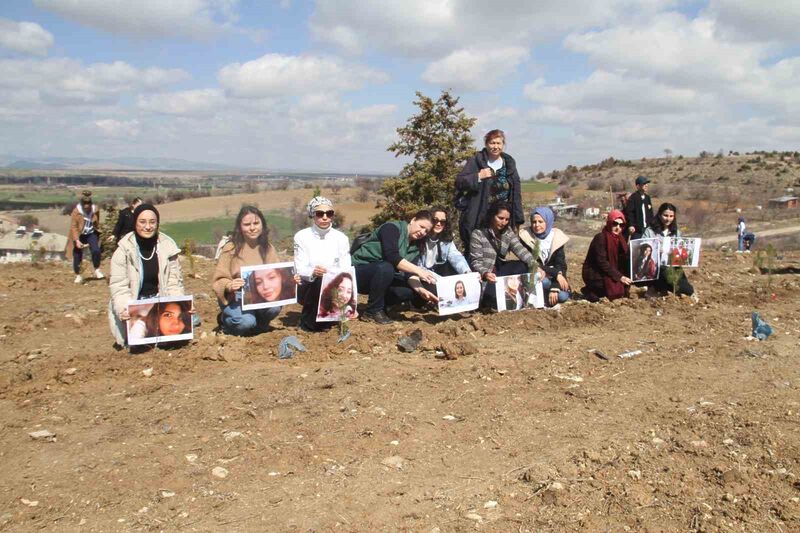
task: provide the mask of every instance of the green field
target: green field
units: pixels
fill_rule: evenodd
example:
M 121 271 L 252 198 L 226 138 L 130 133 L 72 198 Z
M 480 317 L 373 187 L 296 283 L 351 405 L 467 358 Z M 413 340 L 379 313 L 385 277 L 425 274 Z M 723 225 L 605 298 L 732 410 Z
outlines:
M 557 183 L 546 183 L 535 181 L 522 181 L 522 193 L 548 192 L 553 191 L 557 188 Z
M 197 244 L 216 244 L 220 236 L 233 229 L 235 218 L 231 216 L 203 219 L 191 221 L 166 223 L 162 224 L 159 229 L 174 239 L 181 247 L 186 239 L 192 239 Z M 279 238 L 284 238 L 292 235 L 292 229 L 291 220 L 287 217 L 279 214 L 265 213 L 269 229 L 277 232 Z M 275 237 L 274 233 L 270 236 Z
M 71 190 L 63 188 L 26 188 L 16 187 L 0 187 L 0 202 L 9 201 L 19 203 L 42 204 L 47 205 L 76 203 L 79 199 L 81 188 Z M 91 187 L 93 198 L 96 202 L 101 202 L 107 199 L 118 199 L 128 195 L 146 197 L 155 195 L 158 191 L 154 188 L 118 187 Z

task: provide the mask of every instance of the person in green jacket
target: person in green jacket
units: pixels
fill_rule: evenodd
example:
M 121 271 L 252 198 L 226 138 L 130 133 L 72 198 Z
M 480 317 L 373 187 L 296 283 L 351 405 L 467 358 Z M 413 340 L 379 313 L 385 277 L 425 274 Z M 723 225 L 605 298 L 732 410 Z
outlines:
M 352 252 L 352 262 L 355 267 L 356 273 L 358 292 L 369 296 L 367 306 L 361 315 L 361 319 L 381 324 L 387 324 L 393 322 L 385 313 L 387 303 L 392 304 L 411 299 L 413 291 L 406 282 L 406 274 L 417 275 L 423 281 L 435 284 L 436 278 L 434 274 L 414 264 L 419 252 L 418 242 L 425 238 L 432 227 L 432 213 L 427 210 L 420 210 L 410 222 L 400 221 L 387 221 L 371 233 L 364 243 Z

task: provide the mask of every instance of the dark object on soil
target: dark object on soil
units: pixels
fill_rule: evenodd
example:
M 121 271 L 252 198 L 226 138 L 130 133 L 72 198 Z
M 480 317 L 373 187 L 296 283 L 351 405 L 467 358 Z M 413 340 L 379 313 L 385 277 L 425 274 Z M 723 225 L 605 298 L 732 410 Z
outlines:
M 361 319 L 369 322 L 373 322 L 381 325 L 385 325 L 393 323 L 393 320 L 386 315 L 385 311 L 381 310 L 373 313 L 365 312 L 361 315 Z
M 752 320 L 752 334 L 756 339 L 761 340 L 766 340 L 773 332 L 772 328 L 762 319 L 757 312 L 753 312 L 751 316 Z
M 609 358 L 601 351 L 597 349 L 591 349 L 589 351 L 599 358 L 606 361 L 609 361 Z
M 279 359 L 288 359 L 293 357 L 295 348 L 298 351 L 303 352 L 307 350 L 300 341 L 294 336 L 287 336 L 282 339 L 279 344 L 278 355 Z
M 410 335 L 400 338 L 397 343 L 397 346 L 400 351 L 408 353 L 415 351 L 423 339 L 423 335 L 421 329 L 415 329 Z

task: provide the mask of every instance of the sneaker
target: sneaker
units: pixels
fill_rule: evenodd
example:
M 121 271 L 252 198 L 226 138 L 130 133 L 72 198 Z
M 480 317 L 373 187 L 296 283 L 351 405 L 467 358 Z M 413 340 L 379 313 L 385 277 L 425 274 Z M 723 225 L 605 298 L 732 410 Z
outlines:
M 84 282 L 83 277 L 79 274 L 75 276 L 74 283 L 76 284 L 80 284 Z
M 361 319 L 368 322 L 373 322 L 381 325 L 385 325 L 393 323 L 393 320 L 389 318 L 383 310 L 378 311 L 370 313 L 371 312 L 365 312 L 361 315 Z
M 94 274 L 96 279 L 104 279 L 105 277 L 104 275 L 100 269 L 96 269 L 94 272 Z

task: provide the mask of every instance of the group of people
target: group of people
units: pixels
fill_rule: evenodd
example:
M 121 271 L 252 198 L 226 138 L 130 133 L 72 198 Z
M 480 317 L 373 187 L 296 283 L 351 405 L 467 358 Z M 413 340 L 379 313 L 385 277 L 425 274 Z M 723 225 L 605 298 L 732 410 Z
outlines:
M 212 284 L 220 309 L 217 322 L 223 332 L 233 335 L 254 335 L 268 330 L 270 322 L 281 313 L 281 303 L 256 309 L 243 309 L 243 301 L 278 302 L 296 299 L 302 306 L 299 325 L 304 331 L 321 331 L 334 324 L 324 317 L 339 316 L 385 324 L 393 322 L 386 311 L 396 304 L 428 309 L 440 302 L 435 288 L 439 277 L 476 272 L 481 277 L 483 308 L 496 308 L 496 284 L 500 276 L 535 274 L 542 283 L 545 305 L 552 308 L 575 296 L 568 274 L 566 246 L 570 238 L 555 226 L 555 214 L 547 205 L 534 208 L 526 221 L 522 206 L 520 178 L 513 158 L 504 152 L 505 134 L 493 129 L 484 138 L 485 147 L 467 162 L 457 178 L 455 208 L 460 212 L 458 229 L 464 249 L 460 250 L 454 240 L 449 209 L 439 206 L 418 211 L 408 220 L 390 220 L 350 243 L 348 237 L 334 227 L 335 213 L 332 200 L 318 195 L 306 204 L 310 225 L 294 234 L 294 256 L 289 268 L 254 268 L 283 261 L 272 244 L 264 215 L 256 206 L 242 206 L 227 242 L 219 248 Z M 117 344 L 127 345 L 125 321 L 131 320 L 128 303 L 152 297 L 184 295 L 184 287 L 176 242 L 159 230 L 160 215 L 156 207 L 136 199 L 124 221 L 132 230 L 115 238 L 118 246 L 111 259 L 109 321 Z M 634 281 L 629 273 L 628 238 L 679 236 L 676 206 L 664 202 L 654 215 L 647 189 L 649 180 L 641 176 L 624 212 L 615 209 L 609 213 L 604 228 L 592 240 L 582 267 L 583 296 L 590 301 L 625 297 Z M 96 211 L 85 194 L 72 216 L 71 235 L 77 253 L 89 246 L 93 259 L 99 246 Z M 649 290 L 672 290 L 663 277 L 648 283 Z M 688 295 L 694 291 L 683 275 L 677 292 Z M 356 304 L 356 289 L 368 299 L 359 314 Z M 467 297 L 464 283 L 455 287 L 456 299 Z M 327 272 L 339 274 L 323 288 L 322 280 Z M 193 307 L 183 314 L 195 315 Z

